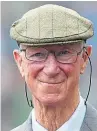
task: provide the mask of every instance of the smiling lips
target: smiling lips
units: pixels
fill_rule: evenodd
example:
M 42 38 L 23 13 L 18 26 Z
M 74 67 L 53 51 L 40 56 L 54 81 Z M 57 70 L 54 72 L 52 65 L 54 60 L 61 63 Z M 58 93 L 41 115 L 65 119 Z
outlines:
M 50 85 L 54 85 L 58 84 L 63 83 L 63 81 L 59 82 L 47 82 L 39 80 L 40 82 L 46 84 Z

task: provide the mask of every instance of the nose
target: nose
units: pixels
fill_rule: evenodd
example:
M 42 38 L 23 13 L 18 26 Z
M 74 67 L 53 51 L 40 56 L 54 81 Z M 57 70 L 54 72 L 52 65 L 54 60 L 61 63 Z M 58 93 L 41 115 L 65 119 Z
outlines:
M 46 75 L 50 77 L 54 77 L 58 74 L 60 73 L 60 69 L 59 64 L 56 59 L 54 55 L 53 54 L 49 54 L 47 60 L 46 59 L 45 64 L 43 70 L 43 71 Z

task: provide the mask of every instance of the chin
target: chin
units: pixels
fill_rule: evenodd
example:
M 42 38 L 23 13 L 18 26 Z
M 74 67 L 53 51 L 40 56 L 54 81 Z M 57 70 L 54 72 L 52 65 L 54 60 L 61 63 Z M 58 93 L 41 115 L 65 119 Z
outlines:
M 46 95 L 48 96 L 38 98 L 38 101 L 42 104 L 48 106 L 57 106 L 65 100 L 63 98 L 58 96 L 59 95 L 53 94 L 49 94 L 51 95 Z

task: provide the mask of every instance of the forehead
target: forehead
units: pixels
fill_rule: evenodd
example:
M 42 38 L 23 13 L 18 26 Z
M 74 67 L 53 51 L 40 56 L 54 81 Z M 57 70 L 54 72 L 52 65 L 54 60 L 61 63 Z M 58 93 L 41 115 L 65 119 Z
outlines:
M 25 48 L 30 47 L 34 49 L 35 48 L 39 48 L 52 49 L 58 50 L 59 49 L 67 48 L 74 49 L 78 49 L 82 48 L 83 44 L 81 43 L 69 43 L 65 44 L 61 44 L 57 45 L 59 44 L 51 45 L 45 45 L 35 46 L 31 46 L 21 45 L 20 43 L 20 48 L 27 49 Z

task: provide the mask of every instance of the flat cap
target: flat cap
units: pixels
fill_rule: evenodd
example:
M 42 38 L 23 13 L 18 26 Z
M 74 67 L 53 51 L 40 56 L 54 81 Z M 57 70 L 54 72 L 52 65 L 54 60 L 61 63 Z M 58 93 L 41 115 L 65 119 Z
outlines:
M 72 42 L 76 42 L 80 41 L 85 40 L 93 36 L 93 25 L 91 21 L 81 16 L 75 11 L 61 6 L 49 4 L 47 4 L 31 10 L 24 14 L 22 18 L 14 22 L 10 30 L 10 35 L 13 39 L 22 44 L 27 45 L 36 46 L 41 45 L 56 44 Z

